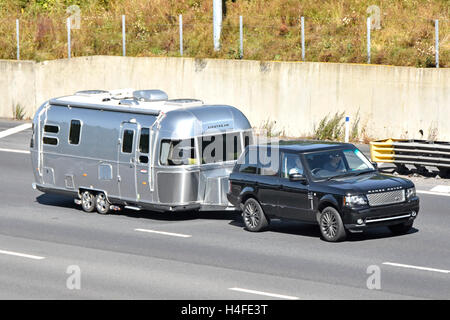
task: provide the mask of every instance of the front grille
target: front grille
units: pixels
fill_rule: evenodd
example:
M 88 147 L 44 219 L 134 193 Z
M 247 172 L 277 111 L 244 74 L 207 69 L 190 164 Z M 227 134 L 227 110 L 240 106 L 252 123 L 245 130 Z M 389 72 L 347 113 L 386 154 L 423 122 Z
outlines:
M 398 190 L 386 192 L 367 194 L 368 201 L 370 206 L 377 206 L 397 203 L 404 202 L 405 200 L 405 190 L 401 189 L 403 190 Z

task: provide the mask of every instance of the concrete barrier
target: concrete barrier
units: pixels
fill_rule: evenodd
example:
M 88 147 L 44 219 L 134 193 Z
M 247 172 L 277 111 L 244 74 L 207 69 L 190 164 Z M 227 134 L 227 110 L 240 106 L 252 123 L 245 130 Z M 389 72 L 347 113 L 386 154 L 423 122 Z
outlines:
M 138 89 L 157 88 L 166 91 L 171 98 L 192 97 L 201 99 L 208 103 L 224 103 L 236 106 L 248 116 L 253 126 L 259 127 L 266 120 L 276 121 L 276 128 L 289 136 L 306 136 L 311 134 L 315 126 L 326 115 L 344 111 L 353 121 L 359 110 L 360 126 L 369 137 L 379 139 L 391 137 L 406 138 L 450 140 L 450 69 L 423 69 L 404 67 L 349 64 L 297 62 L 267 62 L 240 60 L 141 57 L 93 56 L 35 63 L 31 62 L 0 61 L 1 79 L 0 116 L 11 116 L 12 104 L 19 102 L 27 107 L 27 114 L 32 114 L 37 106 L 49 98 L 68 94 L 85 89 L 110 89 L 129 87 Z

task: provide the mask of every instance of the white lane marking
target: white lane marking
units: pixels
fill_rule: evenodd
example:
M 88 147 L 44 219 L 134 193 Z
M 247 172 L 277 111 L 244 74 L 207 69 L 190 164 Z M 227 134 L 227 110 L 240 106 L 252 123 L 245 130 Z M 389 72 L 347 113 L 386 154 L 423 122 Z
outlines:
M 294 296 L 290 296 L 278 294 L 271 293 L 260 291 L 253 290 L 240 288 L 229 288 L 229 290 L 242 292 L 247 293 L 272 297 L 277 298 L 292 300 L 298 300 L 299 298 Z
M 10 135 L 23 131 L 32 127 L 32 124 L 30 123 L 27 123 L 20 125 L 0 132 L 0 138 L 3 138 Z
M 44 257 L 38 256 L 26 254 L 15 252 L 10 251 L 0 250 L 0 254 L 10 255 L 15 256 L 32 259 L 37 260 L 41 260 L 46 258 Z
M 26 154 L 30 154 L 30 151 L 24 150 L 10 149 L 0 148 L 0 152 L 18 153 Z
M 186 238 L 193 237 L 190 235 L 176 233 L 166 232 L 153 230 L 145 229 L 135 229 L 135 231 L 151 233 L 159 234 L 163 235 L 179 237 Z
M 439 185 L 435 187 L 430 190 L 430 191 L 435 192 L 446 193 L 450 193 L 450 186 L 440 185 Z
M 420 190 L 416 190 L 416 193 L 423 194 L 427 194 L 441 196 L 450 196 L 450 194 L 443 193 L 439 192 L 435 192 Z
M 388 262 L 384 262 L 381 264 L 386 265 L 388 265 L 393 266 L 407 268 L 420 270 L 427 271 L 443 273 L 450 273 L 450 270 L 437 269 L 433 268 L 416 266 L 403 264 Z

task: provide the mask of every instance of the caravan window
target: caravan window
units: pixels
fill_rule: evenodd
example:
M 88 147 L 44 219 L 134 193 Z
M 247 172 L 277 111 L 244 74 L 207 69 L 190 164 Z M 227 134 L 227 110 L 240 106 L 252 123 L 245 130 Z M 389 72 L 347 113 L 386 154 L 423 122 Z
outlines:
M 139 146 L 139 152 L 142 153 L 149 153 L 149 128 L 142 128 L 141 131 Z
M 145 164 L 149 162 L 149 159 L 147 154 L 149 153 L 149 137 L 150 139 L 149 132 L 149 128 L 142 128 L 141 131 L 139 143 L 139 152 L 144 155 L 139 155 L 139 162 Z
M 69 134 L 69 144 L 78 145 L 80 141 L 81 127 L 81 122 L 78 120 L 72 120 L 71 122 Z
M 54 125 L 45 125 L 44 128 L 44 132 L 48 133 L 52 133 L 57 134 L 59 131 L 59 127 Z
M 179 165 L 189 165 L 196 164 L 196 154 L 195 143 L 194 139 L 174 140 L 170 140 L 166 139 L 161 141 L 160 157 L 160 161 L 161 165 L 168 165 L 172 166 Z
M 241 146 L 240 135 L 239 131 L 235 133 L 231 133 L 206 136 L 202 136 L 200 144 L 201 148 L 202 156 L 202 163 L 204 164 L 220 162 L 228 161 L 237 160 L 240 155 L 242 151 Z
M 132 130 L 126 129 L 125 131 L 124 129 L 123 137 L 122 152 L 125 153 L 132 153 L 134 135 L 134 131 Z
M 56 145 L 58 144 L 58 140 L 57 138 L 49 137 L 43 137 L 43 143 L 49 145 Z

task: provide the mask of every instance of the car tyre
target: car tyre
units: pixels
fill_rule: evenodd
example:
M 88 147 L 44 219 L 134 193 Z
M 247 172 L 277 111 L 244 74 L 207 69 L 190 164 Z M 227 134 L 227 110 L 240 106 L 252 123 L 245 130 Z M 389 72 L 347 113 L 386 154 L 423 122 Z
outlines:
M 407 234 L 412 228 L 413 224 L 412 220 L 411 222 L 407 222 L 400 224 L 389 226 L 390 231 L 394 234 L 397 235 Z
M 111 204 L 104 193 L 101 192 L 97 194 L 95 204 L 96 208 L 98 213 L 104 215 L 108 214 L 110 212 L 110 208 Z
M 261 206 L 257 200 L 253 198 L 249 198 L 244 205 L 243 213 L 242 214 L 245 226 L 248 231 L 255 232 L 262 231 L 267 227 L 269 223 Z
M 95 196 L 92 192 L 88 191 L 84 191 L 81 195 L 81 204 L 83 211 L 87 212 L 89 213 L 94 211 L 96 207 L 96 201 Z
M 333 242 L 337 242 L 345 240 L 347 235 L 341 217 L 339 213 L 335 208 L 331 207 L 327 207 L 321 211 L 319 221 L 319 225 L 322 237 L 325 241 Z

